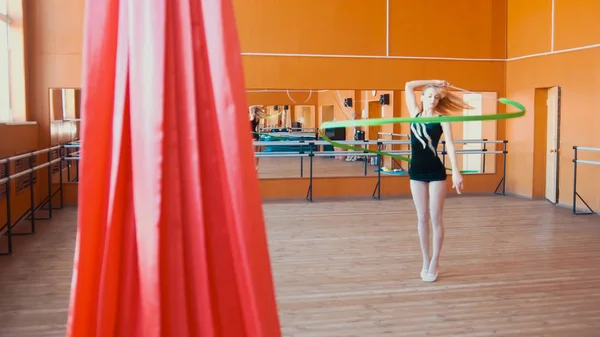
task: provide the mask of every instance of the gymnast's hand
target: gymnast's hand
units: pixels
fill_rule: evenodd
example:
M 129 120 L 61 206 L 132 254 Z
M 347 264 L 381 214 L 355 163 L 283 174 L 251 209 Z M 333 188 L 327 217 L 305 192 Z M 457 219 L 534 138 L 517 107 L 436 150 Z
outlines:
M 433 81 L 434 85 L 441 87 L 448 87 L 449 85 L 449 83 L 447 81 L 443 80 L 435 80 Z
M 462 175 L 458 172 L 453 172 L 452 176 L 453 186 L 451 187 L 455 188 L 458 194 L 461 194 L 463 189 L 463 180 Z

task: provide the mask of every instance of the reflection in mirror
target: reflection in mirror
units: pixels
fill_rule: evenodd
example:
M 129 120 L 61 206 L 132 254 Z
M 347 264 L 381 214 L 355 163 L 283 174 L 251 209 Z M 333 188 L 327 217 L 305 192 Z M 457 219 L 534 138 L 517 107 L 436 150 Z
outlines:
M 81 89 L 77 88 L 49 88 L 48 93 L 48 101 L 50 121 L 50 134 L 52 146 L 69 144 L 73 144 L 79 142 L 79 125 L 81 105 Z M 73 182 L 78 180 L 78 161 L 68 160 L 63 162 L 62 168 L 63 174 L 62 173 L 63 182 Z M 54 164 L 51 169 L 53 182 L 58 183 L 60 180 L 60 164 Z M 74 156 L 78 155 L 79 147 L 67 147 L 62 150 L 65 157 L 69 155 Z M 52 159 L 57 159 L 60 155 L 58 149 L 51 153 Z
M 324 121 L 402 117 L 410 117 L 405 101 L 404 90 L 338 90 L 334 89 L 308 90 L 279 90 L 259 89 L 247 91 L 248 103 L 252 106 L 260 106 L 263 112 L 258 128 L 260 135 L 255 142 L 259 161 L 258 170 L 259 178 L 281 178 L 308 177 L 312 165 L 312 177 L 374 176 L 379 175 L 406 176 L 409 167 L 408 163 L 385 155 L 379 164 L 377 156 L 360 151 L 365 147 L 372 150 L 378 149 L 410 158 L 410 125 L 406 123 L 376 126 L 339 128 L 324 131 L 332 140 L 355 144 L 347 144 L 358 147 L 359 151 L 334 147 L 320 139 L 318 129 Z M 483 153 L 500 149 L 496 143 L 497 122 L 493 121 L 451 123 L 459 168 L 467 174 L 482 174 L 495 173 L 497 155 Z M 473 93 L 455 92 L 475 108 L 459 112 L 463 115 L 497 114 L 497 92 Z M 437 148 L 446 167 L 451 167 L 443 140 Z M 416 92 L 417 100 L 420 101 L 420 92 Z M 307 142 L 316 142 L 311 148 Z M 310 158 L 311 151 L 314 156 Z
M 81 94 L 81 89 L 77 88 L 49 88 L 49 104 L 51 120 L 72 120 L 80 118 Z

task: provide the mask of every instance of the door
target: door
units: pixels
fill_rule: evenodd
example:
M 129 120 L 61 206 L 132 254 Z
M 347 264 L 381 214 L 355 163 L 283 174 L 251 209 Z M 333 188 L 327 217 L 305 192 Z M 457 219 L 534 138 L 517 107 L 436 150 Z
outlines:
M 463 140 L 482 140 L 482 121 L 470 121 L 463 123 Z M 463 115 L 467 116 L 478 115 L 482 115 L 482 94 L 464 94 L 463 100 L 474 108 L 472 109 L 463 109 Z M 474 172 L 482 172 L 482 154 L 465 154 L 462 155 L 463 161 L 463 170 Z M 467 143 L 463 145 L 463 150 L 481 150 L 482 147 L 481 143 Z
M 313 107 L 309 106 L 302 106 L 302 114 L 304 122 L 303 124 L 303 128 L 314 128 L 315 126 L 314 113 Z
M 560 95 L 560 87 L 553 87 L 548 90 L 547 109 L 547 139 L 546 168 L 546 179 L 545 198 L 552 203 L 556 204 L 558 200 L 558 187 L 559 149 L 559 137 Z
M 332 105 L 325 105 L 321 106 L 321 124 L 322 122 L 333 121 L 334 119 L 334 106 Z
M 383 106 L 377 101 L 368 101 L 368 118 L 373 119 L 382 118 Z M 377 141 L 379 138 L 379 132 L 381 131 L 381 127 L 377 125 L 378 126 L 368 126 L 365 137 L 370 141 Z M 368 146 L 369 149 L 374 150 L 378 150 L 378 146 L 375 144 L 373 144 Z

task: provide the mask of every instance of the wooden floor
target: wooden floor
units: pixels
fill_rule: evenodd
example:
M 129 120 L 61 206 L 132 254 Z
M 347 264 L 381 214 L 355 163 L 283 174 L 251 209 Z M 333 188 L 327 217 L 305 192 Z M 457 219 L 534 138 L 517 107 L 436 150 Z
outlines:
M 600 312 L 600 216 L 572 216 L 569 209 L 556 208 L 544 202 L 497 196 L 462 196 L 448 199 L 445 216 L 446 238 L 438 281 L 432 284 L 422 282 L 419 276 L 421 261 L 413 207 L 410 199 L 323 201 L 309 203 L 302 201 L 268 202 L 264 205 L 283 336 L 292 337 L 458 336 L 558 336 L 563 337 L 598 336 Z M 0 333 L 1 337 L 64 336 L 75 235 L 76 209 L 66 209 L 57 214 L 52 222 L 40 223 L 36 236 L 20 237 L 15 240 L 15 256 L 0 258 Z
M 17 236 L 13 238 L 13 256 L 0 256 L 0 337 L 65 337 L 66 326 L 76 233 L 77 208 L 66 208 L 55 212 L 51 221 L 36 221 L 36 233 L 32 236 Z M 22 233 L 31 231 L 29 222 L 22 222 L 15 230 Z M 0 237 L 0 251 L 6 252 L 6 236 Z M 40 216 L 46 215 L 46 212 L 40 212 Z

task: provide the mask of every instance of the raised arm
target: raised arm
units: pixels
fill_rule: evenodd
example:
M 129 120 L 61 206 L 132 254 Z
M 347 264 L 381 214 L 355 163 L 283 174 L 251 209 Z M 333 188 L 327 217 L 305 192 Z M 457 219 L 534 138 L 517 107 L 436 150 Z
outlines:
M 456 152 L 452 132 L 451 125 L 445 121 L 441 123 L 444 135 L 444 139 L 446 143 L 446 150 L 448 154 L 451 164 L 452 174 L 453 188 L 455 188 L 458 194 L 461 194 L 463 189 L 463 179 L 459 169 L 458 164 L 456 157 Z
M 250 105 L 249 108 L 249 119 L 252 120 L 258 117 L 260 117 L 260 114 L 265 114 L 265 111 L 264 106 L 260 105 Z
M 442 80 L 416 80 L 414 81 L 410 81 L 405 84 L 405 95 L 406 103 L 410 113 L 411 117 L 415 116 L 420 112 L 420 108 L 417 103 L 414 91 L 417 88 L 432 84 L 435 85 L 443 86 L 447 85 L 447 82 Z

